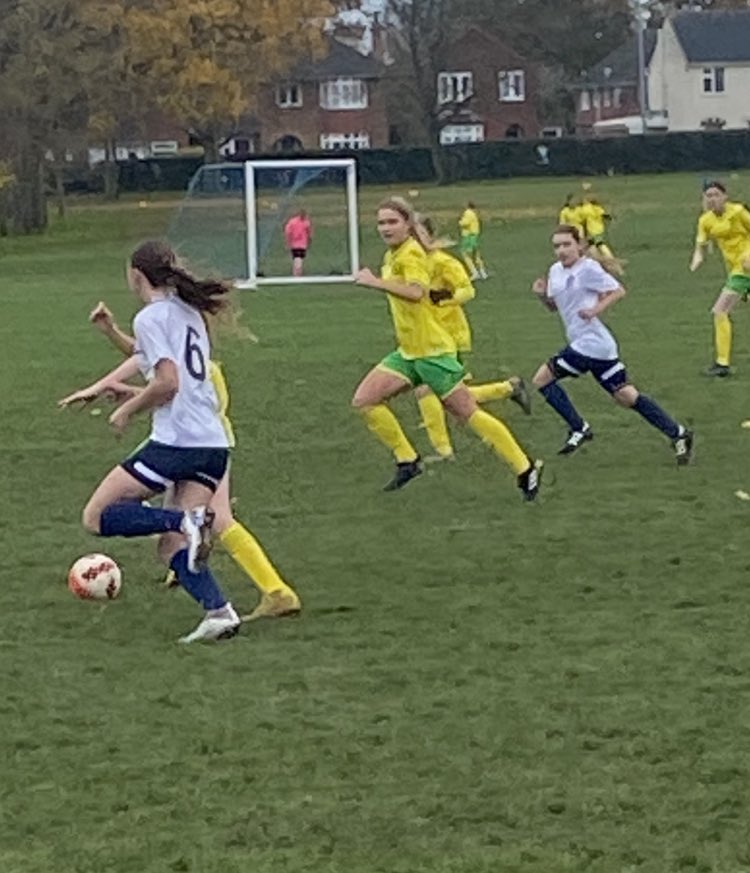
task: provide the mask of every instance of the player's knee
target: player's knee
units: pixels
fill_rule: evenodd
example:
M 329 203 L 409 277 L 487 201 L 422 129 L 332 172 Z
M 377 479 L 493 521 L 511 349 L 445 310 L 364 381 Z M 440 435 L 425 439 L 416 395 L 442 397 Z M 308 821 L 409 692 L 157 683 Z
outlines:
M 230 507 L 213 507 L 215 511 L 215 515 L 212 529 L 215 534 L 220 535 L 230 528 L 234 522 L 234 518 Z
M 96 535 L 100 535 L 101 510 L 97 505 L 90 502 L 83 509 L 81 517 L 81 522 L 84 529 L 89 533 Z
M 538 390 L 544 387 L 552 381 L 554 380 L 547 364 L 543 364 L 537 371 L 532 379 L 532 383 Z
M 184 545 L 184 540 L 179 534 L 171 533 L 166 533 L 159 536 L 157 547 L 157 554 L 160 561 L 168 567 L 172 558 Z
M 625 408 L 632 408 L 637 401 L 639 395 L 637 390 L 632 385 L 626 385 L 614 392 L 612 396 L 617 404 Z
M 367 408 L 373 406 L 372 399 L 365 394 L 364 392 L 356 391 L 351 401 L 351 406 L 355 411 L 362 412 Z

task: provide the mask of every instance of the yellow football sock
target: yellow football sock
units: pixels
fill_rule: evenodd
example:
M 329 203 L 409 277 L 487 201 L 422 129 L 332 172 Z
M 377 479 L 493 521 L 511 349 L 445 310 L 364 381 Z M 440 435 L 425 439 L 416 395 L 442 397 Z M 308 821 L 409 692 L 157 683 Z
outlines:
M 511 381 L 507 380 L 506 381 L 467 386 L 469 391 L 479 405 L 491 401 L 509 399 L 513 394 L 514 390 L 514 386 Z
M 419 408 L 428 437 L 434 449 L 440 456 L 448 456 L 453 454 L 453 449 L 447 427 L 445 414 L 443 406 L 439 399 L 434 393 L 430 393 L 417 398 Z
M 720 313 L 714 315 L 714 325 L 716 356 L 716 363 L 722 366 L 729 366 L 730 362 L 732 341 L 732 324 L 728 313 Z
M 363 407 L 362 413 L 368 428 L 380 441 L 392 451 L 398 464 L 416 460 L 418 454 L 409 442 L 395 416 L 385 404 L 379 404 L 371 407 Z
M 505 460 L 518 476 L 529 468 L 531 462 L 528 456 L 519 445 L 507 427 L 499 420 L 482 410 L 477 410 L 468 420 L 468 425 Z
M 268 594 L 280 590 L 292 590 L 283 580 L 252 533 L 240 523 L 236 521 L 218 536 L 220 541 L 229 554 L 256 586 L 261 593 Z

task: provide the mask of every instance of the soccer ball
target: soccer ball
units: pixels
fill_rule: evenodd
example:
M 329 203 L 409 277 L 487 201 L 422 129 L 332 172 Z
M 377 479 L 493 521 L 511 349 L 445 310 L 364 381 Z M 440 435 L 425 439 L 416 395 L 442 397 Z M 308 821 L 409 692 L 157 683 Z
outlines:
M 119 567 L 113 559 L 103 554 L 89 554 L 78 559 L 69 570 L 68 577 L 68 587 L 73 594 L 82 599 L 90 599 L 103 601 L 115 599 L 119 595 L 121 588 L 121 572 Z

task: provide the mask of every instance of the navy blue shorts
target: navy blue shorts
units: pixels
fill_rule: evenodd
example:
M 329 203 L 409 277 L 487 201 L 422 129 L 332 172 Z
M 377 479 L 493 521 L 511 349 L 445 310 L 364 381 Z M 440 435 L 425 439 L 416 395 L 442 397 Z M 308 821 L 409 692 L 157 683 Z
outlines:
M 598 359 L 585 356 L 568 346 L 548 361 L 548 365 L 557 380 L 569 377 L 575 378 L 590 372 L 601 386 L 611 395 L 629 383 L 625 365 L 618 359 Z
M 228 468 L 229 450 L 220 448 L 183 448 L 170 446 L 149 440 L 143 444 L 120 465 L 139 482 L 158 493 L 165 491 L 170 485 L 182 481 L 190 481 L 199 483 L 209 488 L 212 492 L 216 491 Z

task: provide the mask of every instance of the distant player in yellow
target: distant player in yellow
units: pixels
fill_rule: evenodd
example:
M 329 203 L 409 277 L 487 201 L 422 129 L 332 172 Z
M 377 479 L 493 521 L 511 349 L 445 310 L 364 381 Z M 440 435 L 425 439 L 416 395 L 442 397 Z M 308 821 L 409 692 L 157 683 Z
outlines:
M 558 222 L 560 226 L 574 226 L 581 236 L 581 239 L 585 237 L 584 219 L 581 214 L 581 208 L 582 204 L 576 198 L 572 193 L 567 196 L 564 204 L 559 213 Z
M 261 600 L 252 614 L 242 617 L 246 621 L 269 617 L 281 617 L 301 612 L 301 603 L 296 593 L 281 577 L 252 533 L 234 518 L 231 505 L 229 471 L 220 484 L 209 507 L 215 512 L 213 528 L 223 546 L 259 591 Z M 90 316 L 90 320 L 124 355 L 131 356 L 134 351 L 134 339 L 122 331 L 115 322 L 111 312 L 104 303 L 99 303 Z M 227 385 L 220 366 L 211 360 L 209 374 L 218 399 L 220 416 L 231 448 L 235 445 L 234 432 L 228 415 L 229 397 Z M 173 580 L 168 575 L 166 584 L 172 584 Z
M 378 230 L 387 248 L 380 277 L 367 268 L 359 271 L 355 280 L 361 286 L 374 289 L 386 295 L 399 345 L 365 376 L 355 391 L 352 404 L 362 415 L 369 429 L 394 455 L 396 462 L 395 475 L 384 488 L 388 491 L 400 489 L 422 472 L 421 460 L 387 404 L 387 400 L 403 391 L 427 385 L 455 417 L 466 424 L 504 459 L 516 474 L 518 486 L 525 500 L 532 501 L 538 496 L 543 463 L 531 459 L 502 422 L 480 408 L 463 382 L 464 370 L 458 358 L 455 340 L 435 316 L 434 305 L 429 296 L 430 274 L 427 253 L 416 237 L 416 221 L 411 205 L 400 198 L 390 198 L 381 204 L 377 213 Z
M 434 315 L 455 341 L 460 362 L 465 365 L 464 356 L 472 350 L 471 328 L 463 307 L 475 297 L 475 290 L 463 265 L 456 257 L 446 251 L 442 242 L 436 239 L 435 226 L 429 217 L 420 217 L 417 226 L 418 238 L 427 252 L 430 276 L 430 298 L 435 308 Z M 427 385 L 420 385 L 415 391 L 424 426 L 431 443 L 437 454 L 435 460 L 451 460 L 454 456 L 442 403 Z M 511 399 L 519 404 L 526 414 L 531 413 L 531 401 L 524 381 L 518 376 L 508 380 L 478 385 L 469 385 L 469 392 L 479 404 L 495 400 Z
M 710 376 L 725 377 L 730 374 L 730 366 L 732 339 L 732 328 L 730 314 L 741 299 L 747 301 L 750 290 L 750 212 L 742 203 L 729 201 L 725 187 L 720 181 L 706 183 L 703 194 L 704 211 L 699 220 L 695 248 L 689 270 L 694 272 L 703 264 L 706 247 L 715 241 L 723 256 L 728 275 L 727 280 L 712 308 L 714 320 L 715 352 L 715 362 L 706 372 Z
M 593 195 L 585 194 L 582 203 L 578 208 L 578 224 L 573 226 L 579 226 L 583 224 L 586 238 L 590 247 L 594 248 L 606 258 L 614 261 L 615 257 L 607 241 L 607 224 L 612 218 Z
M 469 201 L 459 220 L 460 238 L 460 252 L 472 281 L 489 278 L 482 256 L 480 246 L 481 240 L 481 224 L 478 212 L 474 202 Z

